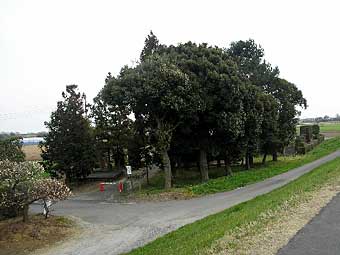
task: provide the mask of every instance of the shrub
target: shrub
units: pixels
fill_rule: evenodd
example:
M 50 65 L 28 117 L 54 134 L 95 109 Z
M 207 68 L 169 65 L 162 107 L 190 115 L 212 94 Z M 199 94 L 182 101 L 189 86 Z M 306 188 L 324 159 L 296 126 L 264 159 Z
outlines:
M 15 161 L 17 162 L 24 161 L 25 155 L 21 149 L 22 147 L 22 142 L 20 137 L 12 137 L 1 140 L 0 141 L 0 160 L 6 160 Z
M 29 205 L 36 201 L 41 200 L 45 202 L 48 200 L 55 201 L 65 199 L 70 195 L 70 190 L 66 185 L 56 180 L 46 177 L 44 169 L 39 163 L 33 162 L 13 162 L 6 160 L 4 161 L 0 161 L 0 207 L 5 208 L 14 208 L 18 211 L 23 211 L 23 220 L 25 223 L 28 219 L 28 213 Z
M 316 139 L 318 139 L 320 134 L 320 129 L 319 125 L 315 124 L 312 126 L 312 128 L 313 138 Z

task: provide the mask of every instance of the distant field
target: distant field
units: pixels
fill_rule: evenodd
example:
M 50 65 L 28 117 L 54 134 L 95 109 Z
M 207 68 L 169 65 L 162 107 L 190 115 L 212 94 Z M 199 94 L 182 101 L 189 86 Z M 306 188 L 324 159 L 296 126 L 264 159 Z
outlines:
M 320 128 L 320 132 L 324 135 L 325 135 L 326 138 L 330 138 L 340 136 L 340 122 L 321 122 L 323 123 L 319 123 Z M 300 125 L 298 125 L 297 128 L 297 134 L 299 135 L 300 130 L 299 129 Z M 311 124 L 305 124 L 307 125 L 311 125 L 314 123 L 309 123 Z
M 22 148 L 22 149 L 25 154 L 25 158 L 27 161 L 31 161 L 40 160 L 42 159 L 40 155 L 41 153 L 41 151 L 38 145 L 24 145 Z
M 321 132 L 340 132 L 340 122 L 331 122 L 327 123 L 319 123 L 320 128 Z

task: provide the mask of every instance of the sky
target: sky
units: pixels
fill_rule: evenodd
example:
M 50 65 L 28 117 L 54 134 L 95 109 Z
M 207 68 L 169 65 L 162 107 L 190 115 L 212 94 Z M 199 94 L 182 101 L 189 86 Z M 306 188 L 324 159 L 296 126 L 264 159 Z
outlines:
M 302 111 L 302 118 L 328 115 L 333 116 L 340 112 L 339 96 L 340 92 L 339 80 L 340 38 L 339 28 L 340 20 L 339 10 L 340 2 L 327 0 L 319 1 L 262 0 L 186 1 L 139 0 L 134 1 L 74 0 L 0 0 L 0 131 L 33 132 L 45 130 L 44 121 L 48 121 L 51 111 L 55 110 L 57 101 L 61 99 L 61 94 L 67 84 L 78 84 L 81 92 L 85 92 L 88 98 L 93 98 L 103 86 L 106 75 L 109 71 L 116 76 L 124 65 L 130 65 L 137 60 L 143 47 L 145 38 L 152 29 L 162 44 L 176 44 L 189 41 L 199 43 L 204 42 L 221 47 L 228 47 L 232 41 L 253 39 L 265 49 L 265 60 L 280 68 L 280 76 L 295 84 L 303 93 L 308 102 L 308 109 Z

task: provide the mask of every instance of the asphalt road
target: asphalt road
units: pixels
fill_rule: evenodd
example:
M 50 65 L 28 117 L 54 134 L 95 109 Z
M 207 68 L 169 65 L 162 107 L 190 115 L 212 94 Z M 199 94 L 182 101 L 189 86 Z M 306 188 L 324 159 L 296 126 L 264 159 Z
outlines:
M 60 255 L 65 254 L 72 255 L 119 254 L 143 245 L 161 236 L 182 226 L 246 201 L 271 191 L 284 185 L 319 166 L 340 156 L 340 150 L 331 154 L 313 162 L 261 182 L 231 191 L 202 197 L 189 200 L 158 202 L 152 202 L 129 204 L 111 203 L 101 199 L 101 194 L 97 192 L 89 194 L 84 194 L 75 198 L 61 202 L 54 206 L 53 214 L 72 216 L 79 218 L 86 227 L 87 231 L 78 239 L 68 241 L 61 245 L 39 254 Z
M 278 255 L 340 255 L 340 194 L 336 195 L 328 205 L 322 209 L 318 215 L 316 216 L 289 241 L 289 243 L 278 252 Z

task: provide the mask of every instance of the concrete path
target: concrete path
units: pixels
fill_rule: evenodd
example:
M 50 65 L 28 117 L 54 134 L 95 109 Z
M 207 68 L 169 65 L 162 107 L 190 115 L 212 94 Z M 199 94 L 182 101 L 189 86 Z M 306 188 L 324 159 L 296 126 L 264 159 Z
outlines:
M 278 255 L 340 255 L 340 193 L 335 197 L 334 197 L 328 205 L 320 211 L 320 213 L 316 216 L 303 228 L 297 233 L 295 237 L 291 239 L 289 243 L 278 252 Z
M 58 255 L 66 254 L 70 255 L 119 254 L 143 245 L 159 237 L 184 225 L 218 212 L 271 191 L 284 185 L 319 166 L 340 156 L 340 150 L 313 162 L 261 182 L 231 191 L 202 197 L 189 200 L 160 202 L 151 202 L 132 204 L 109 203 L 104 201 L 91 200 L 91 195 L 77 197 L 60 203 L 56 205 L 53 213 L 59 215 L 70 215 L 80 218 L 89 231 L 83 235 L 80 239 L 72 240 L 41 254 Z M 96 200 L 99 196 L 94 194 Z

